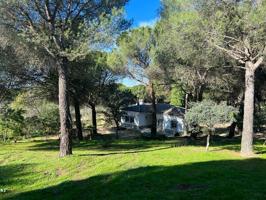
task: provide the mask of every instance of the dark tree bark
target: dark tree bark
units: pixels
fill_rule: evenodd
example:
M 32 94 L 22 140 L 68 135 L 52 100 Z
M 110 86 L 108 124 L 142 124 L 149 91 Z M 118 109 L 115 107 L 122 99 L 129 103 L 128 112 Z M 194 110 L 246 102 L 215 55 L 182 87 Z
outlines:
M 246 63 L 245 84 L 245 90 L 244 109 L 243 130 L 242 134 L 241 149 L 241 155 L 244 156 L 252 156 L 253 154 L 253 131 L 254 111 L 254 90 L 255 70 L 256 68 L 253 66 L 255 65 L 250 62 Z
M 151 92 L 152 108 L 152 117 L 151 132 L 151 137 L 154 137 L 152 138 L 156 137 L 157 133 L 157 117 L 156 112 L 157 114 L 156 103 L 156 98 L 155 94 L 154 87 L 153 83 L 151 83 Z
M 77 135 L 79 140 L 83 140 L 82 125 L 81 119 L 80 108 L 80 103 L 78 99 L 74 98 L 74 102 L 75 114 L 75 120 Z
M 229 133 L 227 137 L 229 138 L 233 138 L 235 135 L 236 129 L 237 127 L 242 129 L 242 126 L 240 124 L 242 123 L 243 117 L 244 98 L 244 94 L 245 93 L 241 92 L 240 93 L 238 96 L 238 98 L 234 98 L 233 102 L 231 102 L 231 105 L 235 107 L 238 107 L 238 111 L 239 111 L 236 117 L 236 121 L 231 124 L 229 128 Z
M 199 85 L 196 91 L 196 100 L 195 98 L 196 102 L 201 102 L 203 99 L 203 95 L 205 87 L 204 84 L 203 85 Z
M 116 139 L 119 139 L 119 122 L 117 121 L 115 121 L 116 127 Z
M 229 130 L 228 138 L 233 138 L 235 135 L 235 131 L 237 124 L 237 122 L 234 122 L 230 125 Z
M 68 85 L 67 76 L 67 72 L 66 63 L 67 65 L 66 59 L 63 59 L 61 63 L 58 66 L 58 71 L 59 79 L 58 83 L 59 91 L 59 104 L 60 124 L 60 157 L 62 157 L 73 154 L 72 153 L 72 140 L 71 135 L 72 129 L 70 112 L 69 107 L 68 91 L 67 89 Z
M 96 107 L 94 103 L 90 103 L 90 105 L 92 113 L 91 112 L 92 116 L 92 126 L 93 126 L 92 130 L 92 134 L 93 136 L 97 135 L 97 116 Z

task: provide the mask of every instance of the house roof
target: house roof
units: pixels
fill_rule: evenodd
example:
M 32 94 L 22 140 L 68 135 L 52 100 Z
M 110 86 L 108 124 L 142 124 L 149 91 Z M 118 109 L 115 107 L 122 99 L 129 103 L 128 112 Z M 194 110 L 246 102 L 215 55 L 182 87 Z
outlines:
M 165 111 L 164 114 L 165 115 L 174 116 L 183 117 L 185 113 L 185 109 L 183 108 L 177 107 L 174 107 L 170 108 L 171 109 Z
M 137 105 L 139 104 L 129 106 L 123 109 L 124 111 L 128 111 L 144 113 L 151 113 L 152 111 L 152 104 L 150 103 L 146 103 Z M 166 113 L 164 112 L 169 111 L 173 109 L 178 110 L 179 110 L 179 113 L 184 113 L 184 109 L 183 108 L 179 108 L 169 104 L 162 103 L 158 103 L 157 105 L 156 103 L 156 113 L 159 114 Z

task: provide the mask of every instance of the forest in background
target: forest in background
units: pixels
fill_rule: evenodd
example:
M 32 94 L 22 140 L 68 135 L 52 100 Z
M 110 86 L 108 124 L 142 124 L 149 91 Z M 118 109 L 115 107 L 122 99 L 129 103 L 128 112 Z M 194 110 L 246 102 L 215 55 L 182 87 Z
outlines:
M 253 133 L 265 131 L 266 105 L 266 70 L 265 66 L 266 46 L 266 6 L 265 1 L 255 0 L 206 1 L 202 0 L 162 0 L 159 21 L 152 27 L 130 28 L 132 22 L 125 19 L 124 7 L 128 0 L 110 1 L 45 1 L 27 0 L 19 1 L 0 1 L 0 49 L 0 93 L 1 107 L 0 134 L 3 141 L 31 136 L 60 133 L 60 157 L 72 154 L 72 136 L 82 140 L 84 126 L 91 126 L 93 136 L 97 134 L 97 116 L 99 111 L 104 117 L 104 121 L 111 122 L 118 129 L 123 107 L 143 99 L 153 105 L 153 124 L 151 128 L 152 137 L 156 138 L 156 102 L 165 102 L 186 108 L 186 120 L 189 126 L 194 124 L 207 126 L 211 133 L 215 124 L 231 122 L 229 137 L 233 137 L 237 126 L 242 134 L 241 151 L 243 156 L 253 155 Z M 126 77 L 131 78 L 141 83 L 138 87 L 128 88 L 116 82 Z M 81 107 L 91 108 L 91 124 L 82 123 Z

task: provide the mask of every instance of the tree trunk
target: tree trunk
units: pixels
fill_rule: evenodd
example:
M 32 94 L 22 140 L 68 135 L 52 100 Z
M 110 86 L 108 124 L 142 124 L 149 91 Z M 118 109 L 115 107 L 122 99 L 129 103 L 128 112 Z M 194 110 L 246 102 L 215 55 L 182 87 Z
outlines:
M 233 138 L 235 135 L 235 131 L 237 124 L 237 122 L 233 122 L 229 128 L 229 131 L 228 138 Z
M 238 107 L 238 111 L 239 111 L 236 117 L 236 122 L 233 122 L 230 127 L 229 130 L 228 138 L 233 138 L 235 136 L 236 126 L 241 132 L 243 127 L 243 125 L 239 125 L 242 124 L 243 118 L 244 101 L 244 93 L 241 92 L 238 98 L 237 102 L 236 102 L 232 104 L 234 107 Z
M 184 104 L 185 109 L 185 113 L 186 113 L 188 109 L 189 95 L 187 92 L 185 95 L 185 106 Z
M 254 89 L 255 71 L 252 63 L 248 62 L 247 62 L 246 66 L 245 83 L 245 90 L 244 109 L 243 130 L 242 136 L 241 147 L 241 155 L 244 156 L 252 156 L 253 154 L 253 131 L 254 111 Z
M 189 94 L 187 92 L 185 95 L 185 106 L 184 104 L 185 108 L 185 113 L 187 113 L 188 109 Z M 184 125 L 184 135 L 187 136 L 188 134 L 188 128 L 189 130 L 188 123 L 184 120 L 183 119 Z
M 116 139 L 119 139 L 119 122 L 115 121 L 116 125 Z
M 206 139 L 206 151 L 210 150 L 209 149 L 210 139 L 211 133 L 209 132 Z
M 3 137 L 3 141 L 6 142 L 7 134 L 8 133 L 4 132 Z
M 79 100 L 75 98 L 74 100 L 75 116 L 76 127 L 77 131 L 77 135 L 79 140 L 83 140 L 82 125 L 81 119 L 80 108 L 80 104 Z
M 92 113 L 92 134 L 93 136 L 97 135 L 97 115 L 96 108 L 95 104 L 91 103 L 90 105 Z
M 66 66 L 67 62 L 66 59 L 63 59 L 62 64 L 61 62 L 58 66 L 58 72 L 59 78 L 58 82 L 59 92 L 59 104 L 60 124 L 60 157 L 62 157 L 73 154 L 72 153 L 72 142 L 71 133 L 72 129 L 70 113 L 68 96 L 67 87 L 68 82 L 67 81 L 67 70 Z
M 199 85 L 196 91 L 196 102 L 201 102 L 203 100 L 203 96 L 204 88 L 206 86 L 202 85 Z
M 151 136 L 152 138 L 156 137 L 157 133 L 157 122 L 156 109 L 157 111 L 156 106 L 156 98 L 155 94 L 154 87 L 153 83 L 151 83 L 151 91 L 152 107 L 152 117 L 151 132 Z

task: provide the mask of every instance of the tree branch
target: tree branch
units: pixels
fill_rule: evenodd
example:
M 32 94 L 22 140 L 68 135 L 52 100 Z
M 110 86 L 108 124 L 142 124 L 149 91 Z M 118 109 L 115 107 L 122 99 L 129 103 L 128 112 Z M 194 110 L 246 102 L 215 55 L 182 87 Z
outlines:
M 245 64 L 244 57 L 243 57 L 240 55 L 232 51 L 222 47 L 216 44 L 213 44 L 215 47 L 221 50 L 227 54 L 229 56 L 236 60 L 242 64 Z
M 261 65 L 264 60 L 264 56 L 263 56 L 259 57 L 259 58 L 254 65 L 254 70 L 255 70 Z
M 45 0 L 45 6 L 44 4 L 45 9 L 46 17 L 49 22 L 51 22 L 52 18 L 50 9 L 49 0 Z
M 38 0 L 34 0 L 34 3 L 37 9 L 39 15 L 46 21 L 48 21 L 48 20 L 45 15 L 41 9 L 40 4 L 39 5 L 40 1 Z

